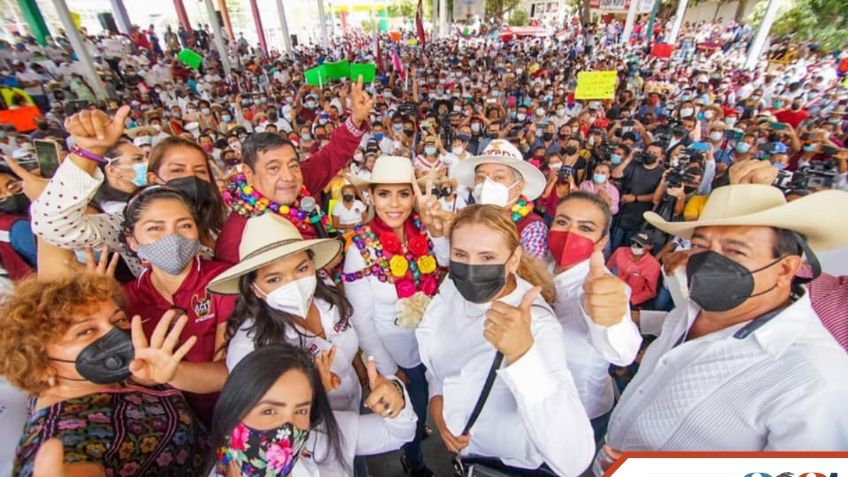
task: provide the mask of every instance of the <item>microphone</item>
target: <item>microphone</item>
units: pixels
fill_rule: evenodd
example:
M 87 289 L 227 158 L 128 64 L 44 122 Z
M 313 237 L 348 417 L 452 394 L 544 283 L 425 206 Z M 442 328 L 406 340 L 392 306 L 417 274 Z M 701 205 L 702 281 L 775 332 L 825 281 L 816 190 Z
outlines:
M 330 238 L 320 218 L 316 201 L 312 196 L 302 197 L 300 201 L 299 210 L 305 212 L 308 218 L 310 223 L 315 231 L 317 237 L 322 238 Z

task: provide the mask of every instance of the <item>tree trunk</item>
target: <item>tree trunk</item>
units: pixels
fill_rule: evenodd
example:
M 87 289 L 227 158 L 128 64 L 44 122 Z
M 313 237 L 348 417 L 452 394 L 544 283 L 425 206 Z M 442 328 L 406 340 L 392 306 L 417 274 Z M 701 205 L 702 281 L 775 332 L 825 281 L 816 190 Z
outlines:
M 741 23 L 743 21 L 746 8 L 748 0 L 738 0 L 737 7 L 734 17 L 734 19 L 737 23 Z
M 581 0 L 580 4 L 581 8 L 581 14 L 582 24 L 585 26 L 589 24 L 591 19 L 590 4 L 591 0 Z

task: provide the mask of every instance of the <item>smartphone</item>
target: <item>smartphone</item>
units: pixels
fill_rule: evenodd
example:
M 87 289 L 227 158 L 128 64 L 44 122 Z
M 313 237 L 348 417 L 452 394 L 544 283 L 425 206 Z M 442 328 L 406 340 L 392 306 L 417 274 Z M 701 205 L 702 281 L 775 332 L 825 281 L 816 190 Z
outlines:
M 821 148 L 822 153 L 826 154 L 831 155 L 837 154 L 840 150 L 839 148 L 833 146 L 825 145 Z
M 695 142 L 691 144 L 689 148 L 694 151 L 699 152 L 705 152 L 709 150 L 709 146 L 707 143 L 701 142 Z
M 623 120 L 621 123 L 622 127 L 631 127 L 635 124 L 633 120 L 627 119 L 628 120 Z
M 42 177 L 52 177 L 55 173 L 59 166 L 59 147 L 58 143 L 52 140 L 34 140 L 33 142 L 35 147 L 37 164 Z
M 725 133 L 726 138 L 730 140 L 737 140 L 735 141 L 741 140 L 744 136 L 744 132 L 740 130 L 736 129 L 728 129 Z
M 786 124 L 782 123 L 775 122 L 771 122 L 770 124 L 770 128 L 774 130 L 785 130 L 786 128 Z

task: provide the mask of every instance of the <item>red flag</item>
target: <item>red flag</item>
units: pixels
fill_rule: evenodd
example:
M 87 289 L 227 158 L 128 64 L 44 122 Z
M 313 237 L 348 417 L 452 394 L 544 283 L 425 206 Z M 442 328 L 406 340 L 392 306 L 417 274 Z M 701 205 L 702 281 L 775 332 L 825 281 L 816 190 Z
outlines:
M 400 77 L 405 80 L 406 74 L 402 61 L 397 52 L 397 48 L 392 48 L 392 59 L 393 67 Z
M 377 68 L 381 73 L 385 73 L 385 69 L 383 64 L 383 60 L 381 48 L 381 43 L 378 38 L 376 41 L 376 61 L 375 61 Z
M 423 23 L 423 0 L 418 0 L 416 15 L 416 20 L 415 20 L 418 39 L 421 46 L 425 46 L 426 41 L 424 28 Z

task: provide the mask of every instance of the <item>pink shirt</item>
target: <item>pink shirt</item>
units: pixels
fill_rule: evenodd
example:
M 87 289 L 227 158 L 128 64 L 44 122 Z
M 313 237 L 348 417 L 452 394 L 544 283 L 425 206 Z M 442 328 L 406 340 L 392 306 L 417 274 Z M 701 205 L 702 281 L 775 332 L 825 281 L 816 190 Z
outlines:
M 620 197 L 618 189 L 608 181 L 603 184 L 599 185 L 590 180 L 584 180 L 579 186 L 579 190 L 586 191 L 591 193 L 598 194 L 598 189 L 603 189 L 611 199 L 610 209 L 613 215 L 617 213 L 619 209 L 619 203 Z

